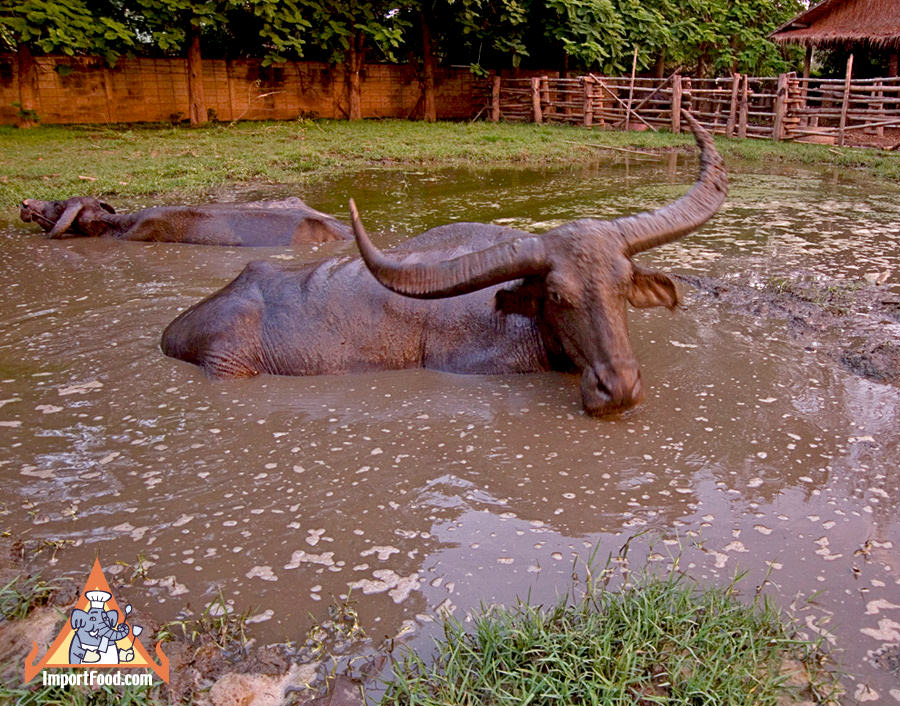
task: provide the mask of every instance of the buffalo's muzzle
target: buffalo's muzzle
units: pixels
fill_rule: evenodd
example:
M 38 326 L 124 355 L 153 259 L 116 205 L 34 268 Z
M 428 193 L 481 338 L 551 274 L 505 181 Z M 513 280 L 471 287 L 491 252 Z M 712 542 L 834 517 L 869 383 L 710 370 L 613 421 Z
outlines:
M 24 222 L 31 222 L 33 219 L 34 212 L 28 203 L 28 200 L 24 200 L 20 205 L 20 219 Z
M 638 404 L 643 398 L 643 390 L 640 371 L 636 364 L 630 364 L 615 368 L 608 366 L 597 365 L 584 369 L 581 380 L 581 389 L 583 406 L 586 412 L 594 416 L 605 416 L 624 411 Z

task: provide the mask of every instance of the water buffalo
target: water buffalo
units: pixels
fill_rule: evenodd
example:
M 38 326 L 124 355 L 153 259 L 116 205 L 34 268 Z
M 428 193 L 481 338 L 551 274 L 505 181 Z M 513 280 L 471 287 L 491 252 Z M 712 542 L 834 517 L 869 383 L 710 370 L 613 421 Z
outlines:
M 458 223 L 434 228 L 383 254 L 372 245 L 351 202 L 355 234 L 363 258 L 334 258 L 295 268 L 254 261 L 230 284 L 178 316 L 164 331 L 161 344 L 164 354 L 200 365 L 212 376 L 243 377 L 260 374 L 309 375 L 420 367 L 458 373 L 491 374 L 554 370 L 581 372 L 581 392 L 584 411 L 600 416 L 630 408 L 640 400 L 643 392 L 638 364 L 631 349 L 626 322 L 626 301 L 637 307 L 664 306 L 674 308 L 680 299 L 670 277 L 638 267 L 631 258 L 639 252 L 676 240 L 700 226 L 716 212 L 726 197 L 727 177 L 710 135 L 688 114 L 684 115 L 701 149 L 699 180 L 684 196 L 663 208 L 613 220 L 579 219 L 538 236 L 507 227 L 473 223 Z
M 75 197 L 64 201 L 48 201 L 25 199 L 20 206 L 20 218 L 26 222 L 35 222 L 52 238 L 80 236 L 116 238 L 123 240 L 156 241 L 229 246 L 273 246 L 352 239 L 351 228 L 333 217 L 315 210 L 296 197 L 278 201 L 265 201 L 246 203 L 154 207 L 127 214 L 118 214 L 112 206 L 93 197 Z

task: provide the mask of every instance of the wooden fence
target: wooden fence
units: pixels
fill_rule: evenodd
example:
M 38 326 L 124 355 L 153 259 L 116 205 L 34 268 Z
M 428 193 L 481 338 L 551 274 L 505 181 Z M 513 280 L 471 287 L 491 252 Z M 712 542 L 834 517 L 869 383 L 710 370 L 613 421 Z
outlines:
M 885 128 L 900 127 L 900 78 L 858 79 L 805 79 L 789 72 L 776 77 L 754 77 L 738 74 L 723 78 L 704 79 L 674 75 L 664 79 L 598 76 L 593 74 L 569 78 L 538 76 L 527 78 L 493 78 L 491 95 L 491 120 L 560 123 L 627 129 L 654 130 L 665 128 L 680 132 L 682 108 L 689 110 L 710 131 L 731 136 L 780 140 L 811 140 L 843 144 L 850 132 L 860 131 L 883 137 Z

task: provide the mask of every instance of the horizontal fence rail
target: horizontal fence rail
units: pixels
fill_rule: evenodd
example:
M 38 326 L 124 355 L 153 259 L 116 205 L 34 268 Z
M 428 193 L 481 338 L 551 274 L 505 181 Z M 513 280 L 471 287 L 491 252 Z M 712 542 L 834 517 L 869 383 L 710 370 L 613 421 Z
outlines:
M 900 78 L 854 79 L 808 79 L 789 73 L 774 77 L 755 77 L 739 74 L 722 78 L 685 77 L 675 74 L 666 78 L 610 77 L 591 74 L 570 78 L 539 76 L 524 78 L 493 77 L 490 118 L 494 121 L 556 123 L 642 130 L 670 129 L 679 133 L 681 126 L 681 109 L 688 109 L 710 132 L 738 137 L 784 140 L 811 140 L 843 144 L 850 132 L 858 131 L 883 137 L 885 128 L 900 128 Z

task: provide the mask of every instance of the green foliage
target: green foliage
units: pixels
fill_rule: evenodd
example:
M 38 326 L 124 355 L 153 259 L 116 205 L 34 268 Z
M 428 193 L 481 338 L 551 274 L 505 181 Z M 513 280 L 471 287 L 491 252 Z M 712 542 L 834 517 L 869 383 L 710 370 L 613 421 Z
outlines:
M 678 64 L 688 72 L 701 76 L 726 75 L 736 71 L 753 75 L 773 75 L 790 69 L 801 58 L 796 48 L 787 50 L 787 59 L 783 54 L 782 49 L 766 38 L 768 34 L 804 8 L 800 0 L 743 0 L 739 3 L 728 0 L 687 0 L 683 3 L 670 0 L 653 0 L 658 3 L 663 16 L 670 25 L 673 39 L 667 57 L 671 63 Z
M 122 21 L 115 18 L 112 6 L 101 0 L 69 0 L 63 3 L 52 0 L 15 0 L 0 5 L 0 43 L 6 44 L 8 49 L 15 50 L 19 44 L 25 44 L 41 52 L 59 52 L 69 55 L 95 53 L 102 55 L 113 64 L 117 56 L 135 45 L 136 39 L 130 28 Z
M 309 16 L 309 22 L 312 28 L 310 41 L 325 52 L 326 58 L 334 63 L 344 61 L 351 50 L 359 51 L 368 45 L 378 48 L 380 60 L 395 61 L 397 57 L 395 51 L 403 43 L 406 31 L 411 26 L 399 10 L 398 3 L 387 0 L 298 0 L 299 4 Z
M 311 22 L 306 18 L 306 11 L 302 4 L 295 0 L 248 0 L 247 4 L 256 18 L 262 21 L 259 36 L 266 51 L 264 58 L 264 65 L 269 65 L 274 62 L 283 62 L 290 56 L 302 57 L 307 32 L 312 28 Z
M 419 15 L 429 18 L 438 56 L 453 63 L 469 63 L 476 72 L 509 67 L 551 68 L 558 57 L 566 56 L 568 67 L 618 75 L 630 71 L 633 50 L 637 49 L 637 70 L 646 71 L 655 65 L 702 75 L 721 75 L 736 71 L 766 76 L 793 68 L 800 60 L 798 48 L 780 48 L 765 38 L 767 34 L 802 8 L 800 0 L 469 0 L 135 0 L 124 15 L 116 0 L 14 0 L 0 9 L 0 42 L 13 49 L 22 42 L 38 51 L 72 54 L 101 53 L 111 62 L 124 51 L 183 53 L 190 28 L 200 31 L 222 51 L 236 55 L 262 57 L 266 65 L 311 53 L 336 63 L 371 49 L 376 60 L 398 61 L 407 52 L 418 49 Z
M 228 4 L 227 0 L 153 0 L 136 0 L 135 5 L 135 13 L 141 28 L 151 36 L 154 44 L 163 52 L 179 51 L 185 43 L 190 26 L 199 29 L 225 22 L 226 18 L 224 12 Z

